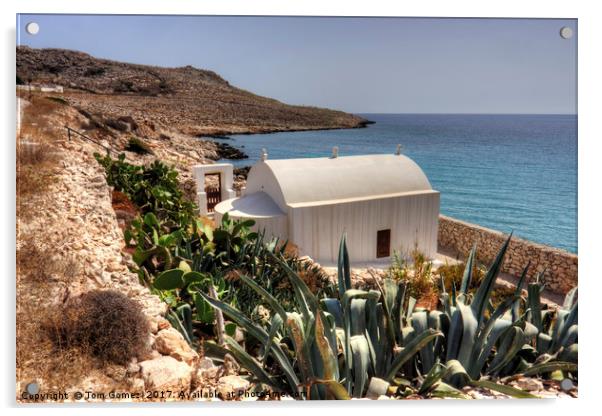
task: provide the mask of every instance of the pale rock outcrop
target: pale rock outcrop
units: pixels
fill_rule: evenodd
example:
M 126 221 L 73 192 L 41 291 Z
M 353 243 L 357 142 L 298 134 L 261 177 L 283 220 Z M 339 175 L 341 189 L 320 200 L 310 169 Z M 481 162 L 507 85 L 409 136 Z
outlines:
M 189 365 L 170 356 L 161 356 L 160 358 L 144 361 L 140 363 L 141 373 L 145 385 L 145 389 L 150 390 L 164 390 L 185 391 L 189 391 L 192 375 L 192 369 Z
M 176 329 L 169 327 L 170 328 L 163 329 L 158 332 L 155 339 L 155 347 L 161 354 L 168 355 L 180 361 L 186 362 L 187 364 L 191 365 L 198 360 L 198 355 L 188 344 L 180 333 Z

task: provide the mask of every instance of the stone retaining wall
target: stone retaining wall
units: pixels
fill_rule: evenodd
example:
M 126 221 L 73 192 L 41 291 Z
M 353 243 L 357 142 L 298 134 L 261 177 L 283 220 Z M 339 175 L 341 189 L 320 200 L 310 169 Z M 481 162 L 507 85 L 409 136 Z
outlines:
M 537 273 L 545 269 L 544 280 L 548 289 L 554 292 L 564 294 L 577 285 L 578 279 L 578 256 L 563 250 L 514 237 L 511 241 L 503 266 L 502 272 L 515 276 L 519 276 L 530 259 L 531 265 L 528 276 L 532 277 Z M 450 255 L 465 258 L 476 241 L 477 245 L 477 255 L 480 260 L 486 262 L 491 262 L 508 235 L 497 231 L 441 215 L 439 220 L 438 243 L 439 249 Z

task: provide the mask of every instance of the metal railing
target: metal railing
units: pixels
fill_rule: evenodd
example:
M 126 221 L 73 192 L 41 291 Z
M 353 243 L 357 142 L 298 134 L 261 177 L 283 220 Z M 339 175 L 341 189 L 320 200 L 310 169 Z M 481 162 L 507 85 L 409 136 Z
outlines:
M 103 148 L 109 153 L 114 152 L 112 153 L 116 153 L 109 147 L 104 145 L 97 140 L 90 137 L 76 130 L 71 128 L 67 125 L 63 126 L 66 128 L 68 135 L 68 141 L 71 141 L 71 137 L 72 133 L 93 143 Z

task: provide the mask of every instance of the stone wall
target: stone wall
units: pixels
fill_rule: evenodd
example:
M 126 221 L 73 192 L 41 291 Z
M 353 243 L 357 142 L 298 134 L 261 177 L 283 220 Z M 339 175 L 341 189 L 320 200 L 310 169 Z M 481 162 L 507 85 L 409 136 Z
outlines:
M 544 280 L 548 289 L 554 292 L 564 294 L 577 285 L 578 279 L 578 256 L 563 250 L 514 237 L 512 238 L 503 266 L 502 272 L 515 276 L 519 276 L 530 259 L 531 265 L 529 272 L 529 277 L 533 277 L 537 273 L 545 269 Z M 480 260 L 486 262 L 491 262 L 508 235 L 497 231 L 441 215 L 439 223 L 438 240 L 439 249 L 449 255 L 464 259 L 467 255 L 476 241 L 477 244 L 477 255 Z

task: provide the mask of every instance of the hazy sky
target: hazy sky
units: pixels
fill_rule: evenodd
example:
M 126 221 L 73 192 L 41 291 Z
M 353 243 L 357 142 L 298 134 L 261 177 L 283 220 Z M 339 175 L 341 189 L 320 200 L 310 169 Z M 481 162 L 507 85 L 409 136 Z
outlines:
M 190 65 L 215 71 L 236 86 L 289 103 L 334 108 L 357 113 L 381 112 L 400 113 L 576 113 L 576 84 L 577 20 L 496 19 L 370 18 L 145 16 L 22 15 L 18 19 L 18 43 L 35 47 L 56 47 L 83 51 L 98 57 L 136 63 L 173 67 Z M 25 24 L 31 21 L 39 22 L 40 32 L 34 36 L 25 33 Z M 563 26 L 571 27 L 575 35 L 570 39 L 563 39 L 558 33 Z

